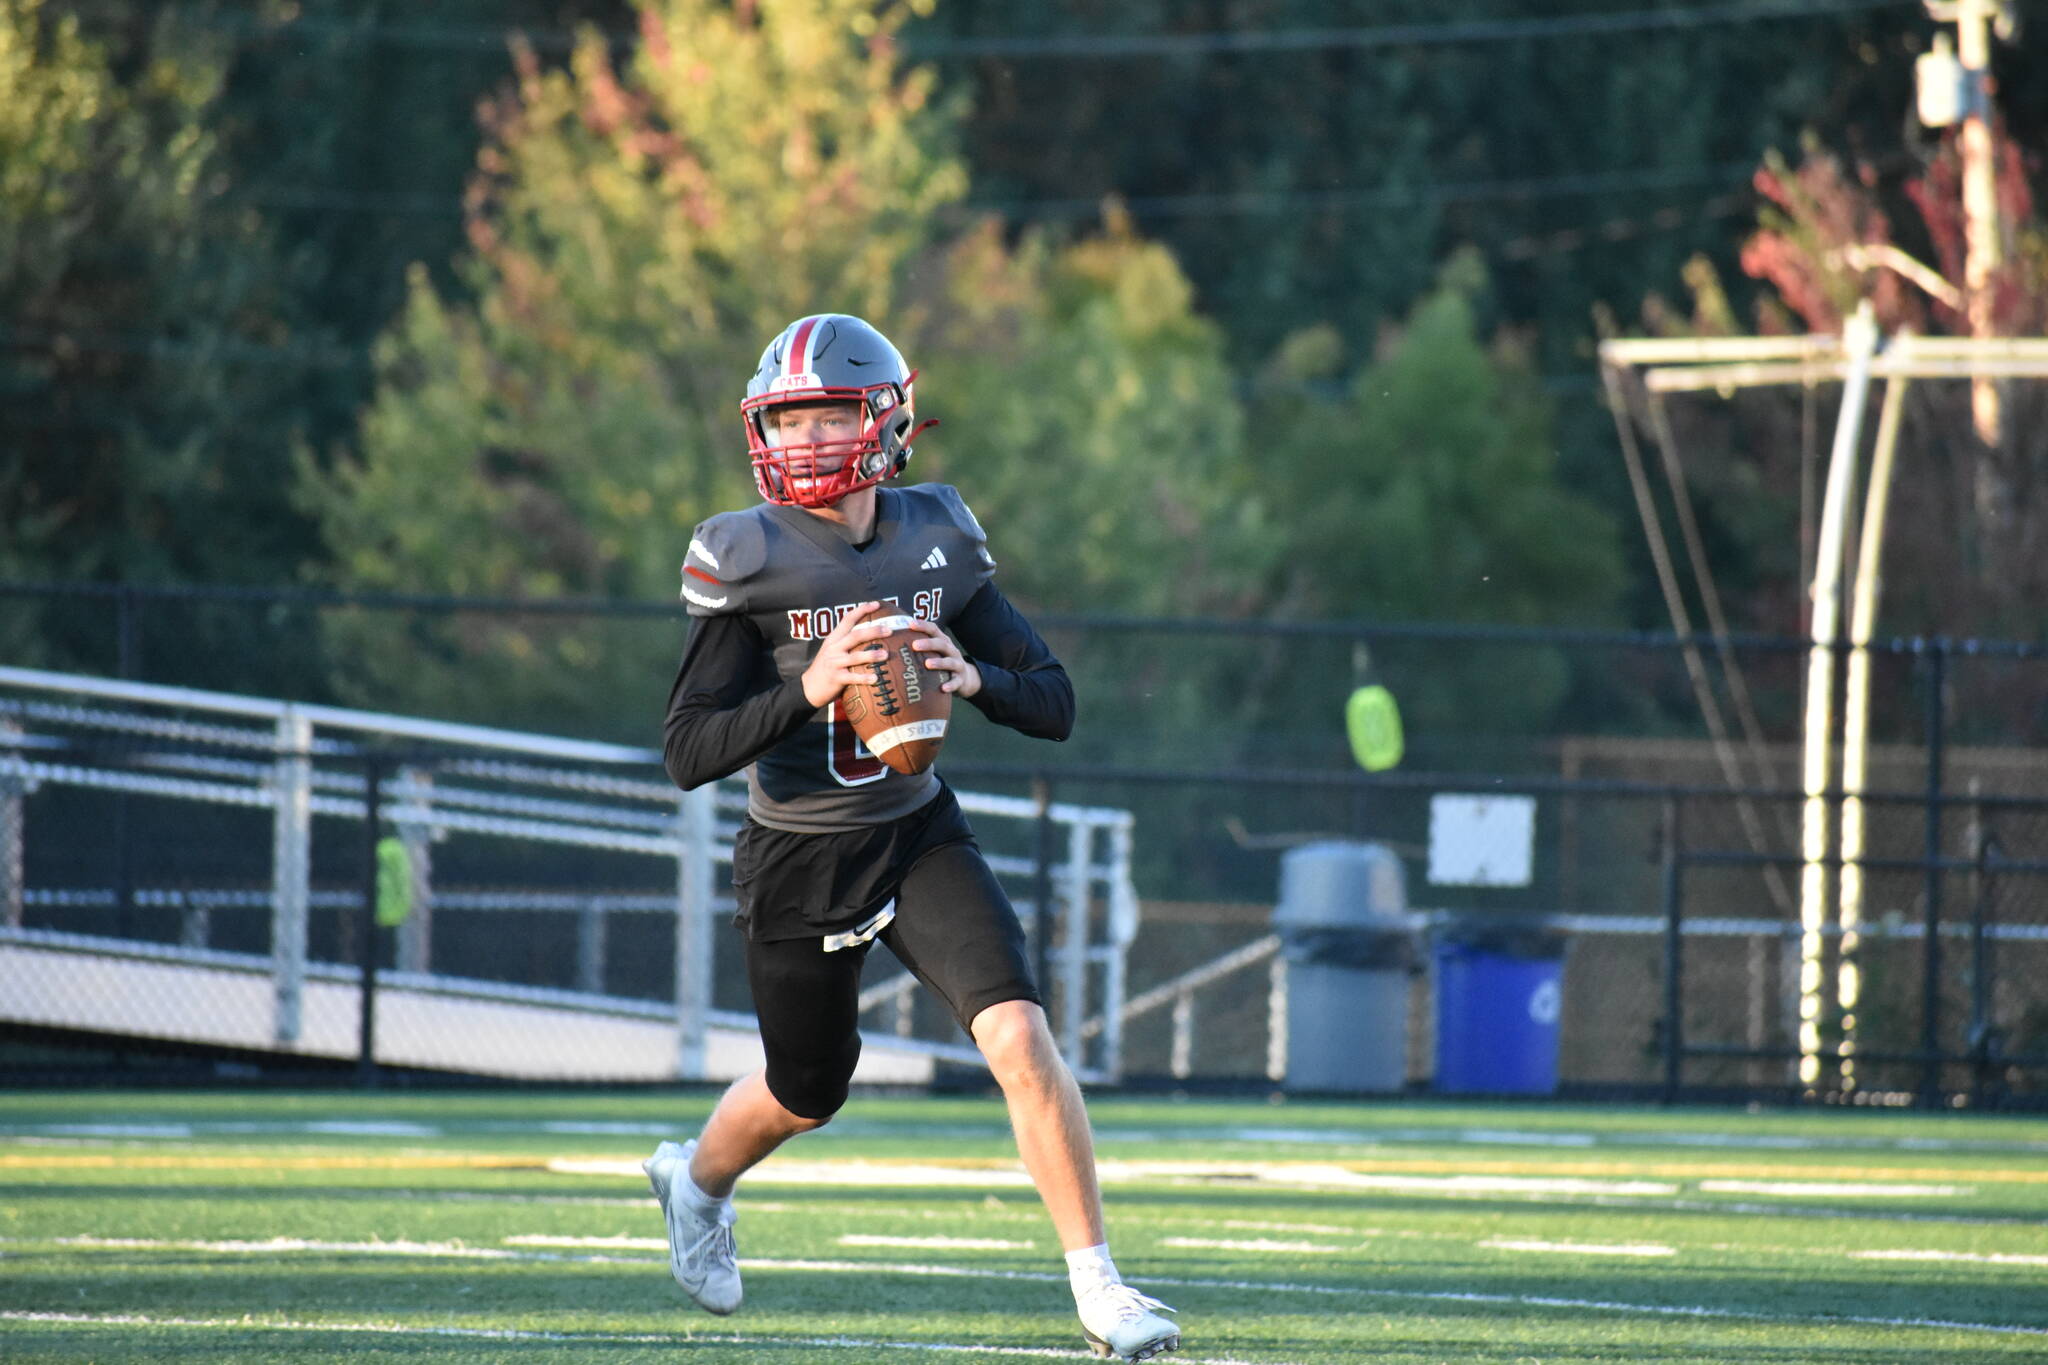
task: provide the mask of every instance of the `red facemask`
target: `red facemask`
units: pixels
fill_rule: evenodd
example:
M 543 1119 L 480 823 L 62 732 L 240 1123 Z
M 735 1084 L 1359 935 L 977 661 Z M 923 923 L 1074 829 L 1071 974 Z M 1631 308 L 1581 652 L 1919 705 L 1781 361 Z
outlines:
M 741 405 L 757 487 L 764 499 L 775 504 L 814 508 L 832 505 L 857 490 L 875 485 L 900 471 L 911 440 L 936 422 L 915 423 L 911 395 L 914 371 L 901 388 L 889 382 L 861 389 L 793 388 L 745 400 Z M 836 402 L 856 404 L 866 421 L 859 437 L 845 440 L 776 444 L 767 439 L 764 423 L 773 408 Z

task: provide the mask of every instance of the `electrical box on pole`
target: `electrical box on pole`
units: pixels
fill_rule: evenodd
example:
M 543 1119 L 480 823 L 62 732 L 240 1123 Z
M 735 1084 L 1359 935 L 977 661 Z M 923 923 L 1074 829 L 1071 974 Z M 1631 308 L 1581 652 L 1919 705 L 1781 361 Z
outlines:
M 1936 37 L 1932 51 L 1920 55 L 1915 63 L 1917 113 L 1921 123 L 1928 128 L 1946 128 L 1961 121 L 1969 102 L 1966 73 L 1955 53 L 1952 42 L 1946 33 Z

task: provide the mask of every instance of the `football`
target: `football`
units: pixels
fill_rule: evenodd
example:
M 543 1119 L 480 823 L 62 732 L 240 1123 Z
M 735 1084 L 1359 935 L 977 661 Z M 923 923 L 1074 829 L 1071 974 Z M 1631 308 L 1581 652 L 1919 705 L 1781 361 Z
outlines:
M 889 632 L 876 642 L 887 652 L 885 658 L 859 667 L 865 679 L 842 690 L 839 709 L 871 754 L 898 773 L 909 775 L 925 772 L 936 759 L 946 733 L 953 696 L 941 688 L 947 674 L 926 667 L 924 655 L 911 646 L 925 635 L 913 627 L 911 617 L 900 615 L 877 619 Z

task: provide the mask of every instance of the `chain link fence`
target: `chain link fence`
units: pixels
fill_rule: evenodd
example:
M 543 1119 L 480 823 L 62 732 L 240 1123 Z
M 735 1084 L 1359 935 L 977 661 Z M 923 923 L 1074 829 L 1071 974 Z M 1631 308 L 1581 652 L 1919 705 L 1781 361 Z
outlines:
M 1891 639 L 1870 649 L 1869 763 L 1859 791 L 1845 793 L 1839 765 L 1811 792 L 1802 735 L 1809 642 L 1752 636 L 1714 644 L 1643 633 L 1499 628 L 1157 621 L 1047 615 L 1038 621 L 1076 680 L 1082 713 L 1075 739 L 1055 749 L 982 724 L 958 726 L 943 765 L 954 782 L 1028 815 L 976 823 L 1010 863 L 1013 894 L 1028 906 L 1065 847 L 1027 814 L 1053 805 L 1128 813 L 1131 925 L 1101 886 L 1077 901 L 1096 944 L 1133 932 L 1118 969 L 1082 978 L 1055 1008 L 1099 1075 L 1183 1085 L 1285 1083 L 1287 952 L 1272 919 L 1282 858 L 1317 841 L 1372 842 L 1399 855 L 1417 942 L 1405 1038 L 1359 1041 L 1398 1049 L 1409 1086 L 1438 1084 L 1437 933 L 1478 916 L 1562 935 L 1556 1082 L 1565 1093 L 1788 1094 L 1854 1102 L 2028 1103 L 2048 1080 L 2048 706 L 2048 654 L 2035 646 Z M 0 587 L 0 640 L 11 663 L 644 746 L 652 742 L 685 624 L 669 607 L 187 590 L 79 589 Z M 247 861 L 270 843 L 264 812 L 229 808 L 171 819 L 148 797 L 45 793 L 0 804 L 0 856 L 15 848 L 18 924 L 259 953 L 269 904 Z M 430 960 L 465 979 L 642 1001 L 672 1011 L 674 951 L 655 887 L 617 850 L 553 848 L 544 859 L 479 837 L 416 850 L 435 880 Z M 1461 879 L 1435 866 L 1443 798 L 1527 797 L 1526 867 L 1513 882 Z M 349 905 L 362 903 L 360 839 L 314 839 L 313 960 L 355 962 Z M 1394 771 L 1365 774 L 1352 762 L 1341 723 L 1345 696 L 1364 681 L 1389 687 L 1406 720 L 1406 756 Z M 867 1024 L 937 1040 L 946 1030 L 915 993 L 877 988 Z M 745 1009 L 730 933 L 713 936 L 712 1008 Z M 388 800 L 403 811 L 409 783 L 455 780 L 396 767 Z M 402 928 L 386 952 L 394 974 L 418 964 Z M 237 887 L 239 896 L 195 902 L 191 889 Z M 523 905 L 515 919 L 463 896 Z M 655 769 L 633 779 L 672 801 Z M 1843 859 L 1848 825 L 1861 829 L 1860 852 Z
M 734 907 L 723 891 L 745 790 L 733 782 L 678 793 L 646 749 L 300 703 L 0 666 L 0 1024 L 30 1035 L 102 1036 L 294 1062 L 356 1062 L 366 1077 L 384 1066 L 523 1081 L 729 1080 L 759 1064 L 735 937 L 716 930 Z M 1086 1008 L 1121 999 L 1122 951 L 1136 923 L 1128 813 L 963 791 L 960 804 L 978 821 L 991 867 L 1008 880 L 1039 945 L 1068 1052 L 1084 1077 L 1112 1077 L 1121 1019 L 1084 1029 Z M 930 1084 L 940 1064 L 978 1063 L 950 1022 L 912 1009 L 911 977 L 876 966 L 864 1004 L 875 1015 L 859 1080 Z

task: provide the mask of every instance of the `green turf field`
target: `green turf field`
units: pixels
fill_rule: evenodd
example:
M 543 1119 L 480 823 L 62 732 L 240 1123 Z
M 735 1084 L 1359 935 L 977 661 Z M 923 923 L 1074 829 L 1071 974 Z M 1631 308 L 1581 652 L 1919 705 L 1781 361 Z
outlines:
M 997 1100 L 857 1097 L 838 1124 L 795 1143 L 742 1186 L 738 1232 L 749 1302 L 728 1320 L 702 1315 L 668 1282 L 659 1215 L 636 1165 L 660 1137 L 692 1131 L 710 1096 L 438 1094 L 27 1094 L 0 1095 L 0 1361 L 496 1361 L 983 1362 L 1084 1358 L 1055 1242 L 1016 1165 Z M 1182 1310 L 1185 1362 L 1947 1362 L 2048 1360 L 2048 1120 L 1852 1111 L 1747 1114 L 1725 1110 L 1099 1099 L 1094 1102 L 1115 1252 L 1127 1278 Z

